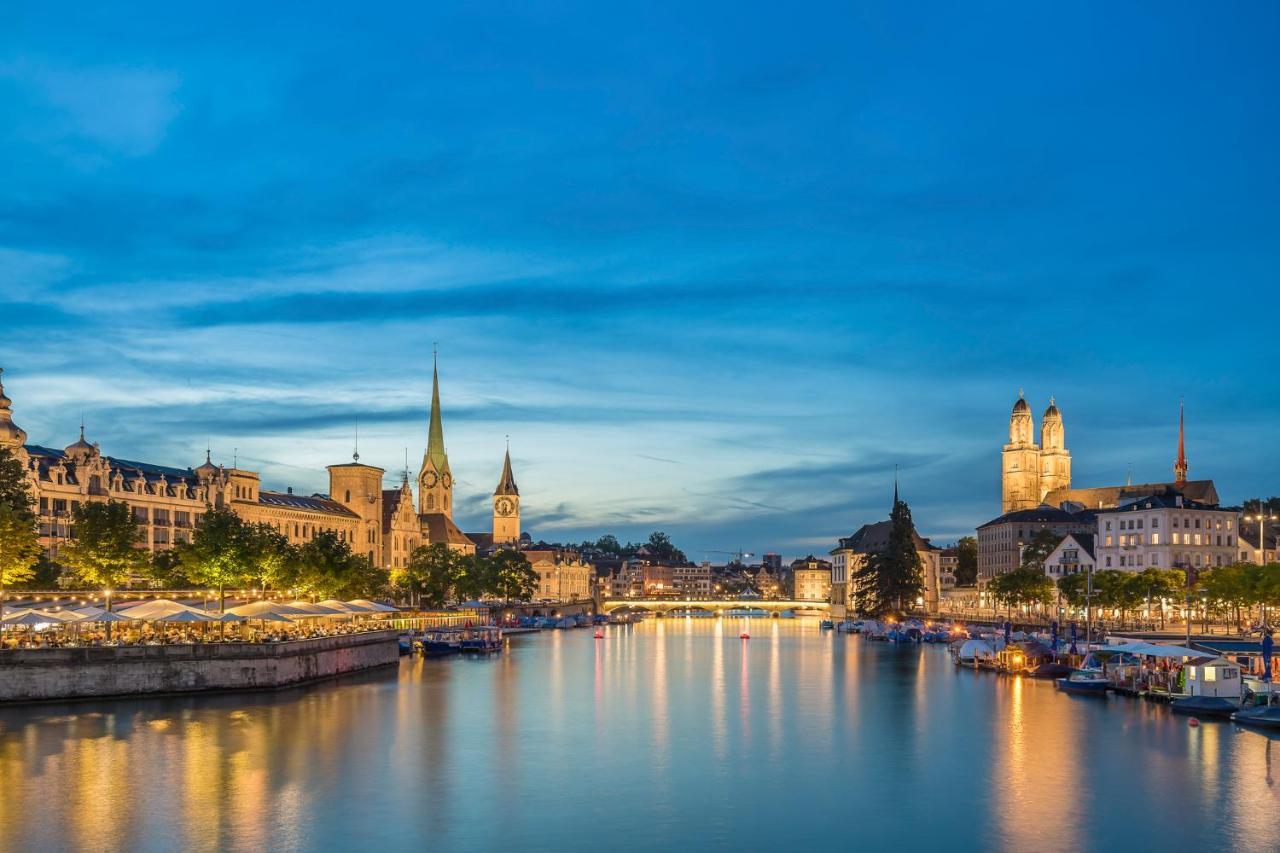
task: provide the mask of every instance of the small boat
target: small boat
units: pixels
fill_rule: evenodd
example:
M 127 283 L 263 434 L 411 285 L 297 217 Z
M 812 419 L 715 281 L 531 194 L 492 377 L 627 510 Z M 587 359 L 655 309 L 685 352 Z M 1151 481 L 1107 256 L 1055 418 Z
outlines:
M 1189 714 L 1204 717 L 1213 717 L 1225 719 L 1230 718 L 1241 709 L 1238 703 L 1222 697 L 1189 696 L 1173 700 L 1170 704 L 1170 708 L 1174 713 Z
M 1109 688 L 1109 681 L 1101 670 L 1089 669 L 1073 669 L 1069 676 L 1055 680 L 1058 689 L 1067 692 L 1104 696 Z
M 401 633 L 398 638 L 399 653 L 404 656 L 413 652 L 415 640 L 412 633 Z
M 464 630 L 461 635 L 460 646 L 462 653 L 483 653 L 500 651 L 502 644 L 502 629 L 495 626 L 483 626 Z
M 437 630 L 425 632 L 422 638 L 421 645 L 424 654 L 429 657 L 440 657 L 461 652 L 462 648 L 460 632 L 456 630 Z
M 1073 669 L 1071 666 L 1054 662 L 1045 662 L 1034 667 L 1028 674 L 1030 678 L 1045 679 L 1052 679 L 1065 678 L 1069 676 Z
M 1230 717 L 1234 722 L 1246 725 L 1257 726 L 1269 728 L 1280 729 L 1280 706 L 1274 705 L 1265 705 L 1238 710 Z
M 832 630 L 834 627 L 834 622 L 831 620 L 822 620 L 820 623 L 820 630 Z

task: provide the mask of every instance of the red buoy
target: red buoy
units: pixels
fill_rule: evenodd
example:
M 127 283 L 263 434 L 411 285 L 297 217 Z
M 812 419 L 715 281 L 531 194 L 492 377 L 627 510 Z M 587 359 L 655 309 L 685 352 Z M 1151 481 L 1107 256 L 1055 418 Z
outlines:
M 601 630 L 597 630 L 594 634 L 594 639 L 603 639 L 604 635 Z
M 1192 717 L 1188 721 L 1188 726 L 1194 728 L 1200 726 L 1200 721 L 1196 718 Z
M 750 638 L 750 637 L 749 633 L 744 631 L 740 635 L 740 639 L 746 640 Z

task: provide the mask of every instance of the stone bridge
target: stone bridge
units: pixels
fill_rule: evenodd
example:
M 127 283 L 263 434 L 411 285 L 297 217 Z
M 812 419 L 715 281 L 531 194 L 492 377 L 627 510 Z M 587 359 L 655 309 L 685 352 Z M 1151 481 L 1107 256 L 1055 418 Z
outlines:
M 823 601 L 770 600 L 705 600 L 608 598 L 601 601 L 601 612 L 608 613 L 619 610 L 630 610 L 645 611 L 663 614 L 676 610 L 701 610 L 719 615 L 729 610 L 764 610 L 775 616 L 785 611 L 810 610 L 830 614 L 830 603 Z

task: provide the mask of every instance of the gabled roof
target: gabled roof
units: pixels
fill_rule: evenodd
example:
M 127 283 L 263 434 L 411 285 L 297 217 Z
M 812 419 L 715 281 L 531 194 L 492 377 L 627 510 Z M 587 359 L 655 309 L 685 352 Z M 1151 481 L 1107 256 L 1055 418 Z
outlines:
M 1058 543 L 1055 547 L 1054 552 L 1062 548 L 1067 544 L 1069 540 L 1075 543 L 1078 548 L 1088 554 L 1091 559 L 1094 559 L 1095 535 L 1084 533 L 1067 533 Z
M 461 531 L 449 516 L 441 512 L 434 512 L 419 515 L 420 522 L 426 532 L 428 544 L 439 544 L 474 545 L 476 544 Z
M 1123 499 L 1164 493 L 1170 490 L 1182 494 L 1184 498 L 1208 505 L 1217 505 L 1220 501 L 1212 480 L 1198 480 L 1179 483 L 1149 483 L 1119 486 L 1078 489 L 1054 489 L 1045 496 L 1044 503 L 1058 507 L 1067 502 L 1078 504 L 1089 509 L 1111 508 L 1117 506 Z
M 881 551 L 887 546 L 892 529 L 892 520 L 886 520 L 862 526 L 850 536 L 838 540 L 838 546 L 829 553 L 845 550 L 849 550 L 863 554 Z M 931 545 L 928 540 L 922 537 L 913 529 L 913 540 L 918 551 L 936 550 L 936 546 Z
M 1089 524 L 1095 520 L 1095 514 L 1089 510 L 1073 513 L 1060 507 L 1047 504 L 1042 504 L 1034 509 L 1017 510 L 1006 513 L 981 525 L 977 529 L 981 529 L 999 524 L 1012 523 L 1070 523 Z

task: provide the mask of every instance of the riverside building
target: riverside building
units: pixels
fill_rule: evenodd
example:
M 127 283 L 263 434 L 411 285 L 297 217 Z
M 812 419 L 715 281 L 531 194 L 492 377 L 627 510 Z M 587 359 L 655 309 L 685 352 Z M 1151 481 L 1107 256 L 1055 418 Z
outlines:
M 428 440 L 418 479 L 417 509 L 407 471 L 396 488 L 383 489 L 385 469 L 362 463 L 357 452 L 350 462 L 328 466 L 329 493 L 306 495 L 263 488 L 257 471 L 214 464 L 209 450 L 202 464 L 185 468 L 131 460 L 102 453 L 98 443 L 89 441 L 82 423 L 78 440 L 62 448 L 27 443 L 27 433 L 13 421 L 12 404 L 0 380 L 0 446 L 12 452 L 25 471 L 38 519 L 41 543 L 53 558 L 72 536 L 72 514 L 82 503 L 115 500 L 128 504 L 139 529 L 139 547 L 155 553 L 190 540 L 209 508 L 229 509 L 249 523 L 270 525 L 298 545 L 329 531 L 375 565 L 388 569 L 405 566 L 415 547 L 442 542 L 463 553 L 475 553 L 478 538 L 487 548 L 521 541 L 519 492 L 514 479 L 508 449 L 493 497 L 493 532 L 465 535 L 453 521 L 453 478 L 444 444 L 438 373 L 434 366 Z M 583 585 L 571 571 L 561 588 L 576 595 Z

